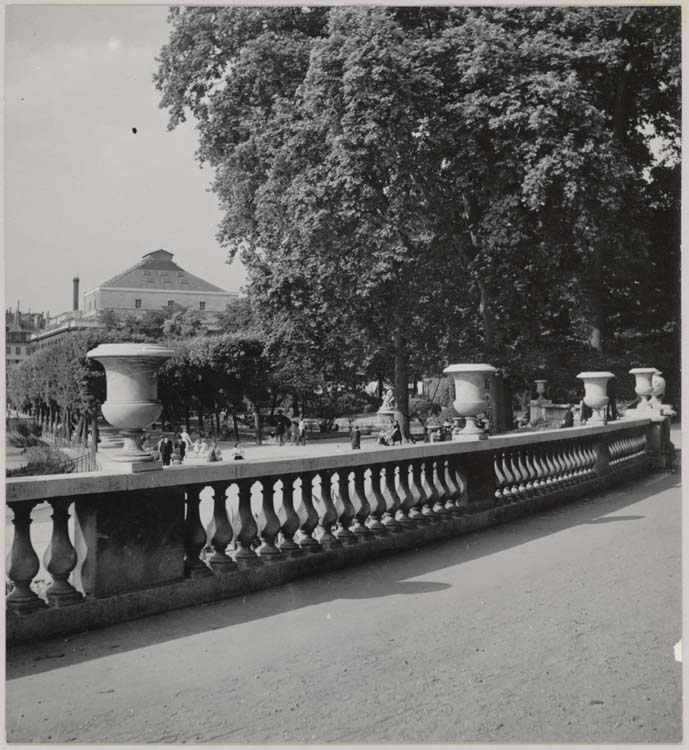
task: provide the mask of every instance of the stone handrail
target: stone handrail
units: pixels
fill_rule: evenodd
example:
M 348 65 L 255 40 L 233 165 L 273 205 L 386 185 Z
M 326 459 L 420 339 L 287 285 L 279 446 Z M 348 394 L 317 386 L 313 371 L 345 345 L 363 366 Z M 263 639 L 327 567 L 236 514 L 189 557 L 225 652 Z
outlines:
M 600 489 L 650 469 L 653 454 L 657 452 L 662 418 L 642 418 L 595 426 L 502 435 L 475 441 L 425 444 L 295 459 L 238 461 L 133 473 L 106 473 L 8 479 L 5 500 L 13 512 L 14 538 L 10 555 L 7 636 L 13 642 L 103 624 L 271 586 L 316 571 L 338 567 L 395 550 L 403 550 L 512 518 Z M 33 507 L 47 501 L 53 509 L 52 537 L 44 562 L 52 581 L 41 598 L 32 585 L 40 565 L 29 534 Z M 212 493 L 212 522 L 204 529 L 199 512 L 202 493 Z M 70 538 L 68 519 L 73 504 L 75 521 L 74 539 Z

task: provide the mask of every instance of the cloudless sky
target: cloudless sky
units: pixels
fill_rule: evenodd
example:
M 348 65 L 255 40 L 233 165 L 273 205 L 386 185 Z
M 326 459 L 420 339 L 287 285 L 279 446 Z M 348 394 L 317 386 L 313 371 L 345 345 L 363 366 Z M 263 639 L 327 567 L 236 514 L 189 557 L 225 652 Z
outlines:
M 80 275 L 80 295 L 139 261 L 145 253 L 164 247 L 184 269 L 228 290 L 238 290 L 246 280 L 239 262 L 227 266 L 226 252 L 214 238 L 221 215 L 214 195 L 208 191 L 213 174 L 209 168 L 200 169 L 193 155 L 197 146 L 193 120 L 168 133 L 166 112 L 158 108 L 159 95 L 151 79 L 158 66 L 154 60 L 168 36 L 166 6 L 7 6 L 5 32 L 5 305 L 15 307 L 18 299 L 22 310 L 49 311 L 53 315 L 71 309 L 73 275 Z

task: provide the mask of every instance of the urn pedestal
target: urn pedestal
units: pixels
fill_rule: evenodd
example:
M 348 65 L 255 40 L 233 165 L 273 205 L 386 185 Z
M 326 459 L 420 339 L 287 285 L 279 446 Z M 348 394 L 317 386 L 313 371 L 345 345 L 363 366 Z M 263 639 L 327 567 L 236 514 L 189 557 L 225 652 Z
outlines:
M 87 353 L 88 357 L 99 362 L 105 368 L 107 397 L 101 408 L 103 416 L 108 423 L 119 430 L 123 443 L 121 450 L 109 457 L 114 461 L 140 464 L 152 462 L 152 456 L 141 448 L 140 444 L 144 428 L 149 426 L 159 418 L 163 408 L 157 397 L 157 371 L 164 362 L 175 354 L 174 350 L 154 344 L 103 344 Z
M 609 380 L 615 377 L 613 373 L 609 372 L 581 372 L 576 377 L 583 380 L 585 388 L 584 403 L 593 410 L 593 414 L 588 421 L 590 425 L 606 423 L 605 414 L 605 407 L 607 406 L 609 399 L 607 395 L 607 384 Z
M 485 383 L 486 377 L 491 376 L 496 372 L 496 368 L 488 364 L 453 364 L 445 368 L 443 372 L 453 378 L 455 389 L 455 398 L 453 405 L 457 412 L 466 419 L 465 427 L 456 433 L 453 429 L 453 440 L 466 440 L 477 439 L 483 434 L 483 430 L 477 426 L 475 420 L 476 416 L 486 410 L 487 404 L 485 397 Z

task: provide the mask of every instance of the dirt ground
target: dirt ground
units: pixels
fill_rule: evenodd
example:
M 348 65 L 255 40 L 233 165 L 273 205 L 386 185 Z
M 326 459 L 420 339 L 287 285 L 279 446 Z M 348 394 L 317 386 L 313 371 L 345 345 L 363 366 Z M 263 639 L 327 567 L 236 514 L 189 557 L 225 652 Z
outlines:
M 681 738 L 681 664 L 675 660 L 673 647 L 681 638 L 679 474 L 653 474 L 635 485 L 533 517 L 423 549 L 251 595 L 10 650 L 7 663 L 7 733 L 9 742 L 225 743 L 394 742 L 678 742 Z

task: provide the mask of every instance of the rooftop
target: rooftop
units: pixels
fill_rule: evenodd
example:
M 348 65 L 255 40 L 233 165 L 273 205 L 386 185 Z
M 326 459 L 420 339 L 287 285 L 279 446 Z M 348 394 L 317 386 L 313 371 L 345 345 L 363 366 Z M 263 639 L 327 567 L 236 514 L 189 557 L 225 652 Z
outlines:
M 145 254 L 138 263 L 101 284 L 97 288 L 122 289 L 171 289 L 195 292 L 211 292 L 230 293 L 225 290 L 185 271 L 172 260 L 174 254 L 162 249 Z

